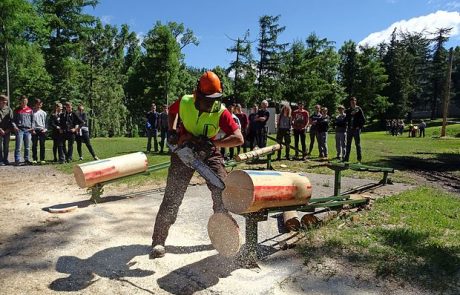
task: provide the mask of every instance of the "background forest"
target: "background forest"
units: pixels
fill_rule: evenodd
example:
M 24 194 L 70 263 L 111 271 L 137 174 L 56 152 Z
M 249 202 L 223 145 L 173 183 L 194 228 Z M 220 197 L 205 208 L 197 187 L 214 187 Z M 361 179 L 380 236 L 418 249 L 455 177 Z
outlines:
M 100 19 L 84 12 L 86 7 L 98 5 L 97 0 L 1 0 L 0 5 L 0 92 L 9 93 L 12 107 L 17 105 L 16 98 L 25 94 L 29 99 L 40 98 L 45 102 L 45 110 L 50 111 L 55 101 L 67 100 L 85 105 L 91 119 L 90 123 L 93 136 L 136 136 L 144 125 L 144 113 L 153 101 L 160 105 L 192 92 L 200 75 L 206 69 L 189 67 L 182 52 L 186 46 L 199 46 L 199 41 L 194 32 L 184 24 L 172 21 L 167 23 L 156 22 L 142 40 L 127 26 L 103 25 Z M 260 16 L 258 32 L 243 31 L 227 51 L 233 58 L 228 68 L 216 66 L 213 70 L 222 78 L 226 99 L 248 105 L 266 98 L 274 103 L 282 101 L 295 102 L 302 100 L 309 108 L 318 102 L 331 110 L 351 96 L 356 96 L 369 119 L 403 118 L 413 111 L 428 111 L 432 119 L 441 116 L 441 104 L 447 90 L 447 75 L 449 64 L 449 49 L 445 47 L 451 28 L 434 28 L 430 39 L 421 33 L 411 33 L 395 30 L 389 43 L 371 47 L 363 47 L 350 40 L 341 45 L 313 33 L 305 32 L 305 39 L 280 44 L 279 37 L 285 29 L 281 16 Z M 452 103 L 460 104 L 460 46 L 453 48 L 453 61 L 450 94 Z

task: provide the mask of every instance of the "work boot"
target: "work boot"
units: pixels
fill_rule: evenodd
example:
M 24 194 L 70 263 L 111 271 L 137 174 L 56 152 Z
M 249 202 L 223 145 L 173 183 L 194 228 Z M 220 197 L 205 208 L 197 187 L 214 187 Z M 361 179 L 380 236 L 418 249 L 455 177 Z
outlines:
M 161 258 L 165 256 L 165 247 L 161 245 L 157 245 L 153 246 L 151 251 L 149 255 L 149 257 L 150 259 Z

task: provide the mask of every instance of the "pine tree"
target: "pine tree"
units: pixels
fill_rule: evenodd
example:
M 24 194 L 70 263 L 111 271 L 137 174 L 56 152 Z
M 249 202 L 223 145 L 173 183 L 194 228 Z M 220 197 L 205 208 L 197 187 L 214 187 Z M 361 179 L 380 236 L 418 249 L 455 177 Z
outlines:
M 447 60 L 447 51 L 444 47 L 444 45 L 448 40 L 448 36 L 452 28 L 441 28 L 436 31 L 433 40 L 435 43 L 434 47 L 430 73 L 431 73 L 430 82 L 431 80 L 431 119 L 435 119 L 436 116 L 439 115 L 441 110 L 439 109 L 442 97 L 443 97 L 447 69 L 448 65 Z
M 256 77 L 255 66 L 251 50 L 251 43 L 249 40 L 249 29 L 245 34 L 243 38 L 238 38 L 237 40 L 233 40 L 236 44 L 232 47 L 227 49 L 228 52 L 236 55 L 235 60 L 231 62 L 229 67 L 227 70 L 227 74 L 234 73 L 233 87 L 236 100 L 241 103 L 246 104 L 254 101 L 254 85 Z
M 281 15 L 273 16 L 263 15 L 259 20 L 260 32 L 257 50 L 260 56 L 257 68 L 257 97 L 259 100 L 268 98 L 277 101 L 281 99 L 282 88 L 280 84 L 281 76 L 281 63 L 284 50 L 288 44 L 286 43 L 278 43 L 279 36 L 285 29 L 285 27 L 278 24 Z

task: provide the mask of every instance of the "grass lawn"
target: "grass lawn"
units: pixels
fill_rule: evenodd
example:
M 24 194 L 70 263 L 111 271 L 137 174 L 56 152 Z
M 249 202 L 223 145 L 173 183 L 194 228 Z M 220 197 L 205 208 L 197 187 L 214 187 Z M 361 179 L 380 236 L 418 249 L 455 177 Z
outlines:
M 352 222 L 350 218 L 344 219 L 338 219 L 321 228 L 307 231 L 307 242 L 303 244 L 301 248 L 307 264 L 324 256 L 344 259 L 354 267 L 358 266 L 371 268 L 377 277 L 391 277 L 437 292 L 447 292 L 453 294 L 460 292 L 460 287 L 458 279 L 460 274 L 460 198 L 456 196 L 431 188 L 422 186 L 416 189 L 402 193 L 398 195 L 377 200 L 371 211 L 361 211 L 358 222 Z
M 396 174 L 390 176 L 394 181 L 415 183 L 415 181 L 406 170 L 419 169 L 438 171 L 449 171 L 460 175 L 460 124 L 448 125 L 448 134 L 452 136 L 447 139 L 439 139 L 440 127 L 440 120 L 429 123 L 425 138 L 408 138 L 407 133 L 402 136 L 393 137 L 383 132 L 366 132 L 362 134 L 362 140 L 363 164 L 397 168 Z M 92 144 L 97 154 L 101 159 L 145 150 L 146 138 L 93 138 Z M 280 170 L 300 171 L 326 174 L 330 174 L 334 172 L 327 168 L 324 162 L 317 161 L 318 153 L 317 145 L 315 142 L 311 160 L 306 162 L 282 160 L 273 164 L 275 169 Z M 161 183 L 165 181 L 167 169 L 146 175 L 139 175 L 121 181 L 135 184 L 150 183 Z M 346 171 L 342 175 L 362 178 L 381 179 L 381 173 Z M 169 155 L 147 154 L 150 165 L 169 161 Z M 335 136 L 332 132 L 328 137 L 329 155 L 332 159 L 335 155 Z M 72 168 L 77 162 L 55 166 L 60 170 L 67 173 L 72 173 Z M 47 140 L 47 160 L 52 159 L 51 151 L 52 141 Z M 240 168 L 264 167 L 264 164 L 242 164 Z M 85 146 L 83 146 L 84 162 L 92 160 Z M 351 163 L 356 161 L 356 152 L 352 145 Z M 74 159 L 78 159 L 75 145 L 74 147 Z M 281 168 L 279 164 L 284 164 L 288 168 Z M 274 144 L 273 140 L 269 140 L 269 144 Z M 15 145 L 11 142 L 10 149 Z M 307 149 L 309 141 L 307 134 Z M 289 153 L 294 156 L 294 150 Z
M 389 175 L 394 181 L 414 183 L 415 182 L 406 171 L 418 169 L 432 171 L 448 171 L 460 175 L 460 124 L 448 126 L 448 133 L 451 137 L 444 139 L 439 139 L 440 129 L 439 122 L 434 122 L 427 126 L 433 125 L 427 128 L 425 138 L 408 138 L 407 132 L 401 136 L 392 136 L 383 132 L 366 132 L 362 133 L 362 142 L 361 142 L 363 158 L 362 163 L 368 165 L 372 165 L 386 167 L 392 167 L 397 170 L 395 175 Z M 318 161 L 319 152 L 315 142 L 311 160 L 305 163 L 298 161 L 289 161 L 283 160 L 274 164 L 275 169 L 281 169 L 278 164 L 283 164 L 287 165 L 289 170 L 296 171 L 302 171 L 326 174 L 333 174 L 333 171 L 329 169 L 322 163 Z M 381 179 L 381 173 L 363 172 L 358 172 L 347 170 L 341 175 L 363 178 Z M 336 153 L 335 144 L 335 134 L 331 133 L 328 137 L 329 158 L 334 158 Z M 353 142 L 350 162 L 356 162 L 356 154 Z M 291 150 L 290 154 L 294 156 L 294 151 Z M 309 145 L 309 138 L 307 142 Z

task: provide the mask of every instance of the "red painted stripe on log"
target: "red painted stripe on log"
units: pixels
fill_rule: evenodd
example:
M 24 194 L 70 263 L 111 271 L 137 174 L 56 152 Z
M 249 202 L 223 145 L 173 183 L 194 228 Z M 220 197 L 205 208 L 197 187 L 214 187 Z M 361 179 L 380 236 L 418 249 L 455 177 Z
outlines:
M 255 186 L 254 189 L 255 201 L 261 201 L 284 200 L 288 200 L 295 199 L 295 195 L 298 189 L 296 186 Z
M 117 171 L 115 166 L 111 166 L 97 171 L 89 172 L 84 174 L 86 180 L 88 181 L 97 179 L 103 177 L 110 176 L 118 174 L 118 171 Z

